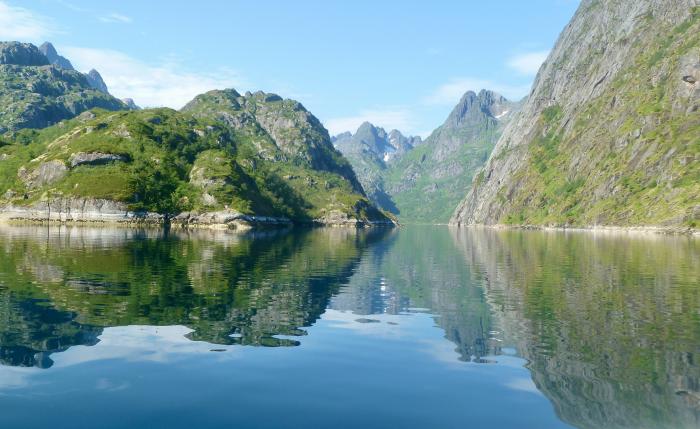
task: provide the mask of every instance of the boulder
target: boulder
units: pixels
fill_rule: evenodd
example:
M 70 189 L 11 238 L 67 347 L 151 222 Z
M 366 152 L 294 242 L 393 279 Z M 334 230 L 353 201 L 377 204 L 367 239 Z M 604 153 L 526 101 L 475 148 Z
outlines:
M 107 153 L 94 152 L 90 153 L 82 152 L 72 154 L 69 160 L 71 169 L 81 165 L 103 165 L 111 162 L 124 161 L 128 160 L 125 156 Z

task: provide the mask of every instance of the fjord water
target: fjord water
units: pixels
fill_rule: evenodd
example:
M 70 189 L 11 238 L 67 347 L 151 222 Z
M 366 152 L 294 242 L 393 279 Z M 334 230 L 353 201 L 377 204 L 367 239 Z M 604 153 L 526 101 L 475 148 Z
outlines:
M 272 231 L 246 234 L 53 227 L 4 227 L 0 229 L 0 426 L 10 428 L 92 428 L 314 427 L 681 428 L 700 428 L 700 243 L 692 238 L 680 237 L 413 227 L 369 230 L 323 229 Z

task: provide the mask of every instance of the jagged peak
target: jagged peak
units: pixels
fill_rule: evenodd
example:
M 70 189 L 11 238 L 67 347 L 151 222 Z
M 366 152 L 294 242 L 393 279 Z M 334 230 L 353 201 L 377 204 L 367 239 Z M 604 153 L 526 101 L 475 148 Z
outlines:
M 365 121 L 361 123 L 361 124 L 358 128 L 356 134 L 361 130 L 372 129 L 377 129 L 377 127 L 375 125 L 368 121 Z
M 141 110 L 141 107 L 137 105 L 136 105 L 135 101 L 131 98 L 124 98 L 120 100 L 126 105 L 129 110 Z
M 58 55 L 57 51 L 52 43 L 47 41 L 43 43 L 43 44 L 39 46 L 39 50 L 43 52 L 44 54 L 48 56 L 48 54 L 54 55 Z
M 90 86 L 95 89 L 104 93 L 109 94 L 108 88 L 102 77 L 98 71 L 93 68 L 86 75 L 87 80 Z
M 46 56 L 50 63 L 58 67 L 63 68 L 69 70 L 75 70 L 73 66 L 69 60 L 63 56 L 59 55 L 57 51 L 52 43 L 47 41 L 42 44 L 38 49 Z
M 495 118 L 507 110 L 507 105 L 511 103 L 505 97 L 494 91 L 485 89 L 481 89 L 478 94 L 471 90 L 466 92 L 452 111 L 445 124 L 453 126 L 458 126 L 465 122 L 470 117 L 474 115 L 479 116 L 486 115 Z

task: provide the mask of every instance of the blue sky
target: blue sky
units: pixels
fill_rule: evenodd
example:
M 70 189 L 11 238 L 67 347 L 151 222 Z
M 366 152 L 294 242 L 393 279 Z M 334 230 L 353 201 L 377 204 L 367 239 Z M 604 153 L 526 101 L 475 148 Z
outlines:
M 339 0 L 165 1 L 0 0 L 0 40 L 18 40 L 39 43 L 48 40 L 82 72 L 94 67 L 101 72 L 113 95 L 132 98 L 142 106 L 169 106 L 177 109 L 198 93 L 217 88 L 234 87 L 240 91 L 259 89 L 299 100 L 334 133 L 355 128 L 364 120 L 412 134 L 427 134 L 441 124 L 465 90 L 494 89 L 515 100 L 527 94 L 538 67 L 577 8 L 579 0 L 419 1 Z

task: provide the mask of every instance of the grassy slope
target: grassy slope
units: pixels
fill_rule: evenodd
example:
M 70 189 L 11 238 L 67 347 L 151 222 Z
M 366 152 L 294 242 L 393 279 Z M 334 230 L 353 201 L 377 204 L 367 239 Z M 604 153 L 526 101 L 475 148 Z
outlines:
M 228 206 L 247 214 L 283 216 L 302 221 L 319 217 L 332 207 L 352 214 L 358 206 L 359 217 L 375 216 L 364 197 L 354 192 L 351 184 L 339 175 L 290 162 L 266 162 L 261 159 L 251 136 L 234 132 L 221 124 L 205 118 L 197 118 L 168 109 L 154 109 L 129 112 L 98 112 L 97 117 L 89 120 L 74 119 L 40 131 L 23 130 L 0 148 L 0 199 L 21 205 L 59 196 L 103 198 L 127 202 L 132 208 L 168 213 L 190 210 L 216 210 Z M 71 155 L 80 152 L 98 152 L 122 155 L 128 162 L 114 162 L 104 165 L 81 165 L 70 169 L 65 178 L 52 184 L 30 189 L 18 176 L 18 170 L 23 166 L 30 172 L 46 161 L 59 160 L 68 166 Z M 202 199 L 203 188 L 189 181 L 194 165 L 204 170 L 206 178 L 216 183 L 206 190 L 218 200 L 216 204 L 207 206 Z

